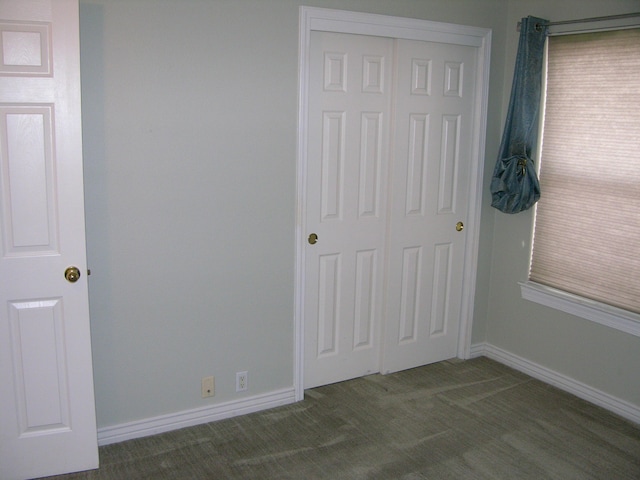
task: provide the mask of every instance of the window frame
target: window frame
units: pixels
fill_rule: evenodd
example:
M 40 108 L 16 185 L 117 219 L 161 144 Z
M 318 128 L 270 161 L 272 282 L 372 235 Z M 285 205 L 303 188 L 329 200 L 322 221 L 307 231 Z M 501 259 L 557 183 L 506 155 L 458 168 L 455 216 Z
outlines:
M 568 313 L 629 334 L 640 337 L 640 314 L 618 308 L 596 301 L 528 280 L 519 283 L 522 298 L 563 312 Z M 636 18 L 615 19 L 598 22 L 553 26 L 549 28 L 549 36 L 575 34 L 640 27 L 640 19 Z M 530 267 L 537 210 L 537 204 L 534 209 L 531 226 L 531 237 L 529 245 L 529 265 Z M 548 50 L 548 41 L 545 45 L 545 55 L 543 71 L 544 76 L 541 103 L 546 97 L 546 70 Z M 536 167 L 540 169 L 541 152 L 539 148 L 536 157 Z M 540 115 L 539 133 L 543 134 L 544 115 Z M 526 269 L 528 275 L 530 269 Z

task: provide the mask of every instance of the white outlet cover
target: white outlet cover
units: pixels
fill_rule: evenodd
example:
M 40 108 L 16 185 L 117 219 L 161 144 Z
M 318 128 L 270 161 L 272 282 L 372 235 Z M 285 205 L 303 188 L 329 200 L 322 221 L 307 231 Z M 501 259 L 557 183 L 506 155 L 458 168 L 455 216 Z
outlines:
M 247 370 L 242 372 L 237 372 L 236 375 L 236 392 L 246 391 L 248 388 L 248 374 Z

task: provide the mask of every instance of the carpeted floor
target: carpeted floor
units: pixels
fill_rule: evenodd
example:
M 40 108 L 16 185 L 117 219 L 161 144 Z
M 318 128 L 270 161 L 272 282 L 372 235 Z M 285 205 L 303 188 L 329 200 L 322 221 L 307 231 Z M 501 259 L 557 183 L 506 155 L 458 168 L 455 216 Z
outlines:
M 626 421 L 602 409 L 486 358 L 479 358 L 468 361 L 447 361 L 386 376 L 375 375 L 307 391 L 303 402 L 258 413 L 106 446 L 100 448 L 101 466 L 99 470 L 50 478 L 70 480 L 89 479 L 113 480 L 134 479 L 406 479 L 533 479 L 537 480 L 640 479 L 640 426 Z

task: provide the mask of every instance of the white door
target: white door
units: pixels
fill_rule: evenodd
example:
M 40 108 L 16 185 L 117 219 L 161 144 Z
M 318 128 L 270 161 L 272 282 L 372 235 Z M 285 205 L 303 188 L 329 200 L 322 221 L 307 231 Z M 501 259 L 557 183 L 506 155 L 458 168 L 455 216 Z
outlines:
M 77 0 L 0 0 L 0 7 L 0 161 L 0 282 L 0 383 L 2 387 L 0 402 L 0 477 L 4 479 L 32 478 L 98 467 L 98 456 L 90 338 L 84 220 L 79 65 L 79 21 Z
M 475 95 L 476 48 L 468 46 L 405 40 L 398 40 L 397 59 L 396 123 L 389 244 L 388 281 L 382 371 L 387 373 L 456 357 L 458 350 L 466 235 L 464 225 L 467 221 L 469 201 Z
M 392 81 L 391 76 L 393 39 L 320 32 L 312 32 L 310 58 L 309 131 L 314 133 L 309 136 L 307 183 L 307 219 L 308 235 L 317 235 L 317 242 L 307 244 L 306 269 L 305 388 L 352 378 L 379 371 L 379 329 L 383 302 L 384 254 L 387 218 L 386 184 L 387 180 Z
M 317 242 L 306 244 L 305 283 L 305 389 L 374 372 L 396 371 L 457 356 L 466 233 L 455 226 L 465 222 L 469 197 L 477 48 L 450 44 L 312 31 L 310 43 L 309 76 L 309 129 L 307 159 L 306 235 L 317 234 Z

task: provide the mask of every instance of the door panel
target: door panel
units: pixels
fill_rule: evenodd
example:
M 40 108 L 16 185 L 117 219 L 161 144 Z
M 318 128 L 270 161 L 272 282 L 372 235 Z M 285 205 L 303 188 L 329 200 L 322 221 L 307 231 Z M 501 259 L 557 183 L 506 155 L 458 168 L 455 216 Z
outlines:
M 54 173 L 52 125 L 53 113 L 51 106 L 4 106 L 0 107 L 0 140 L 6 147 L 3 156 L 6 160 L 1 173 L 3 180 L 3 206 L 2 225 L 6 255 L 13 257 L 31 256 L 34 252 L 53 254 L 58 253 L 57 241 L 58 235 L 55 202 L 55 187 L 53 183 Z
M 477 49 L 473 47 L 398 39 L 397 56 L 397 89 L 395 93 L 396 121 L 389 245 L 388 284 L 382 371 L 386 373 L 455 357 L 457 353 L 466 233 L 456 230 L 457 221 L 466 222 L 471 163 L 472 129 L 475 83 L 474 77 Z
M 3 0 L 0 4 L 0 36 L 3 54 L 0 69 L 0 281 L 0 381 L 4 389 L 0 401 L 0 463 L 3 479 L 39 477 L 98 467 L 98 457 L 91 356 L 84 228 L 79 62 L 78 5 L 76 0 Z M 64 275 L 66 267 L 76 265 L 82 274 L 75 283 L 68 282 Z
M 313 232 L 319 236 L 316 244 L 307 244 L 305 288 L 305 388 L 330 383 L 379 371 L 379 328 L 382 309 L 382 275 L 386 227 L 386 193 L 388 150 L 388 125 L 390 114 L 392 40 L 360 36 L 312 32 L 310 70 L 309 128 L 314 134 L 309 136 L 307 182 L 308 193 L 306 215 L 307 235 Z

